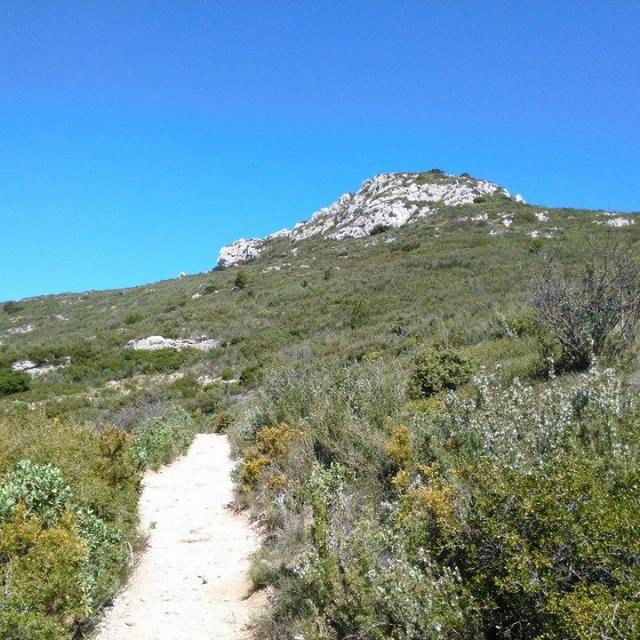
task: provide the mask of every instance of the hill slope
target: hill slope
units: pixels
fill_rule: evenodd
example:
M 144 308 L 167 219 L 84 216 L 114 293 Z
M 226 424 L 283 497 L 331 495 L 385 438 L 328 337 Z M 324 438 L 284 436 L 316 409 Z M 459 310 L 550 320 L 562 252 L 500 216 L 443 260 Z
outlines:
M 510 199 L 502 189 L 488 182 L 436 174 L 394 174 L 367 181 L 358 193 L 344 197 L 292 231 L 263 241 L 258 257 L 244 263 L 249 285 L 235 288 L 236 267 L 128 289 L 41 297 L 4 305 L 0 318 L 0 365 L 7 367 L 26 361 L 46 369 L 33 379 L 31 391 L 11 398 L 12 402 L 41 400 L 68 393 L 112 394 L 118 380 L 134 377 L 139 387 L 154 374 L 180 370 L 203 380 L 241 377 L 248 384 L 273 364 L 314 354 L 317 358 L 337 352 L 357 358 L 370 351 L 398 350 L 413 340 L 454 333 L 461 344 L 474 345 L 484 340 L 497 311 L 507 312 L 526 302 L 529 275 L 537 253 L 546 248 L 559 249 L 567 261 L 577 260 L 591 238 L 613 237 L 634 242 L 639 232 L 632 216 L 532 206 Z M 220 345 L 210 351 L 188 350 L 155 353 L 131 350 L 128 342 L 158 335 L 170 339 L 217 340 Z M 412 216 L 392 218 L 401 201 L 413 212 Z M 426 203 L 420 182 L 435 199 Z M 224 383 L 224 392 L 237 387 Z

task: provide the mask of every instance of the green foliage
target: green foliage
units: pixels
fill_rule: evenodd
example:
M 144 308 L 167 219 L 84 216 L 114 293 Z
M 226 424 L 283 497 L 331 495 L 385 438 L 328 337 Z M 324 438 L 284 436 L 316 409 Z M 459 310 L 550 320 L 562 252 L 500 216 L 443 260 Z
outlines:
M 222 380 L 228 381 L 234 378 L 234 372 L 232 368 L 230 367 L 226 367 L 221 371 L 221 376 Z
M 134 430 L 134 452 L 140 468 L 156 468 L 169 462 L 177 456 L 185 453 L 192 441 L 197 430 L 197 425 L 191 417 L 184 410 L 178 408 L 156 417 L 148 418 Z
M 125 324 L 130 325 L 136 324 L 144 319 L 143 313 L 137 312 L 129 312 L 125 317 Z
M 541 390 L 515 382 L 503 387 L 499 375 L 477 374 L 470 386 L 436 403 L 437 398 L 401 407 L 402 388 L 389 396 L 391 370 L 361 364 L 319 372 L 300 369 L 268 377 L 249 421 L 231 431 L 243 452 L 242 480 L 246 496 L 261 515 L 268 531 L 268 543 L 256 560 L 255 580 L 276 587 L 276 601 L 261 630 L 274 639 L 293 633 L 321 640 L 354 637 L 376 640 L 454 637 L 464 639 L 529 640 L 635 637 L 640 629 L 640 608 L 636 588 L 640 578 L 640 547 L 638 542 L 640 485 L 636 461 L 640 446 L 634 415 L 617 377 L 612 370 L 595 370 L 573 379 L 554 379 Z
M 87 548 L 78 531 L 75 517 L 68 511 L 53 527 L 45 527 L 38 518 L 26 516 L 23 507 L 18 507 L 10 520 L 0 522 L 0 582 L 3 586 L 3 595 L 0 607 L 0 637 L 9 640 L 72 640 L 75 625 L 87 615 L 88 609 L 86 585 L 83 579 L 87 560 Z
M 538 314 L 540 322 L 557 341 L 561 350 L 560 368 L 569 371 L 579 371 L 588 368 L 595 358 L 605 355 L 621 356 L 632 346 L 637 334 L 637 326 L 640 319 L 640 266 L 625 246 L 593 246 L 584 267 L 577 273 L 568 271 L 554 255 L 545 255 L 533 283 L 532 303 Z
M 6 301 L 2 306 L 4 312 L 10 315 L 14 315 L 18 313 L 24 309 L 23 305 L 15 301 Z
M 440 537 L 430 541 L 430 547 L 442 542 L 450 548 L 449 559 L 459 561 L 463 580 L 471 585 L 478 601 L 485 604 L 483 625 L 485 629 L 498 628 L 503 630 L 498 637 L 511 637 L 506 629 L 518 626 L 517 638 L 634 638 L 640 631 L 640 607 L 634 587 L 640 579 L 639 544 L 634 532 L 638 524 L 637 501 L 640 496 L 637 466 L 613 464 L 579 454 L 565 458 L 529 474 L 507 472 L 501 467 L 482 465 L 469 470 L 463 478 L 466 501 L 474 504 L 461 525 L 462 535 Z M 455 502 L 463 498 L 456 494 Z
M 415 398 L 425 398 L 442 391 L 454 389 L 469 380 L 474 367 L 473 362 L 460 351 L 450 348 L 436 350 L 432 349 L 419 352 L 413 359 L 410 377 L 410 394 Z
M 0 486 L 0 578 L 8 595 L 0 609 L 0 628 L 7 634 L 1 637 L 21 638 L 27 628 L 34 638 L 70 638 L 74 627 L 84 619 L 94 607 L 106 601 L 116 589 L 127 554 L 121 530 L 108 524 L 89 509 L 78 507 L 60 470 L 50 464 L 41 465 L 22 459 L 8 473 Z
M 260 364 L 255 364 L 243 368 L 240 374 L 239 381 L 242 386 L 248 388 L 253 388 L 259 385 L 262 381 L 264 377 L 264 369 Z
M 249 278 L 248 274 L 246 270 L 241 267 L 238 271 L 234 280 L 234 286 L 238 289 L 245 289 L 249 282 Z
M 369 235 L 374 236 L 385 232 L 393 228 L 389 225 L 381 224 L 376 224 L 371 230 L 369 234 Z
M 203 287 L 203 293 L 204 295 L 208 295 L 216 293 L 218 289 L 215 283 L 211 282 L 212 283 L 206 283 Z
M 351 304 L 349 312 L 349 318 L 348 322 L 351 329 L 355 329 L 362 326 L 367 320 L 370 314 L 370 308 L 364 299 L 358 297 Z
M 0 417 L 0 532 L 0 583 L 4 592 L 0 602 L 0 637 L 15 640 L 72 640 L 78 631 L 113 595 L 120 585 L 131 559 L 129 550 L 136 540 L 136 508 L 139 484 L 140 445 L 131 435 L 116 427 L 108 426 L 98 429 L 56 419 L 49 421 L 34 412 L 20 417 Z M 189 438 L 176 423 L 176 412 L 156 419 L 156 423 L 171 423 L 176 442 L 163 441 L 163 456 L 184 450 Z M 160 456 L 157 448 L 147 457 Z M 145 432 L 147 442 L 153 439 Z
M 219 411 L 224 403 L 223 395 L 221 391 L 218 387 L 212 386 L 199 391 L 185 406 L 193 413 L 198 416 L 203 415 L 207 416 L 212 415 Z
M 185 376 L 174 381 L 169 387 L 167 391 L 170 398 L 178 398 L 191 399 L 195 398 L 201 389 L 200 385 L 196 379 L 189 376 Z
M 440 568 L 425 555 L 416 558 L 406 551 L 406 540 L 401 530 L 378 521 L 370 511 L 353 516 L 351 501 L 339 476 L 339 468 L 320 469 L 316 466 L 311 473 L 306 489 L 313 513 L 313 522 L 307 533 L 309 551 L 295 570 L 299 579 L 287 597 L 297 600 L 303 616 L 294 622 L 294 628 L 306 637 L 318 639 L 360 637 L 372 640 L 400 640 L 480 637 L 479 614 L 480 607 L 473 601 L 455 569 Z M 321 620 L 309 603 L 313 602 L 324 614 Z
M 9 370 L 4 370 L 0 369 L 0 397 L 12 394 L 25 392 L 29 390 L 31 383 L 30 377 L 25 372 L 16 372 Z
M 16 465 L 6 476 L 0 488 L 0 519 L 5 520 L 10 519 L 16 506 L 20 503 L 24 505 L 26 515 L 38 517 L 45 526 L 52 526 L 56 524 L 64 511 L 68 509 L 72 499 L 71 488 L 64 482 L 60 470 L 50 465 L 37 465 L 28 460 L 21 460 Z
M 212 421 L 212 428 L 215 433 L 225 433 L 233 423 L 233 419 L 231 415 L 226 411 L 219 411 L 214 417 Z
M 126 360 L 134 364 L 136 369 L 144 373 L 150 373 L 154 372 L 163 373 L 170 373 L 180 368 L 185 362 L 189 361 L 191 355 L 188 350 L 179 351 L 174 349 L 160 349 L 151 351 L 129 351 L 126 355 Z

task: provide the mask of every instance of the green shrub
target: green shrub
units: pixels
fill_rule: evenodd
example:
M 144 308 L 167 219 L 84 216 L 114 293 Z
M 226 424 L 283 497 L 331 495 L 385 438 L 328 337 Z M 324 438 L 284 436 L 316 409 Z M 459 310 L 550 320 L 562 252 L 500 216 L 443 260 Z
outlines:
M 625 248 L 619 245 L 612 247 L 604 246 L 594 247 L 586 264 L 577 272 L 567 269 L 555 256 L 548 254 L 543 257 L 532 286 L 532 304 L 538 315 L 540 322 L 559 344 L 562 352 L 560 366 L 563 370 L 576 371 L 587 369 L 597 357 L 604 355 L 619 357 L 632 347 L 640 318 L 640 264 Z
M 217 293 L 218 289 L 218 288 L 215 283 L 211 282 L 213 283 L 206 283 L 203 287 L 203 294 L 206 295 Z
M 219 411 L 223 403 L 223 396 L 221 390 L 214 385 L 203 390 L 200 390 L 186 405 L 190 411 L 196 415 L 212 415 Z
M 139 312 L 131 312 L 125 316 L 125 324 L 130 325 L 136 324 L 137 323 L 143 320 L 144 316 Z
M 21 460 L 6 476 L 0 488 L 0 520 L 6 520 L 10 518 L 18 504 L 23 504 L 25 508 L 25 515 L 37 517 L 42 521 L 45 526 L 52 526 L 56 524 L 65 510 L 69 508 L 72 496 L 70 487 L 64 482 L 61 471 L 51 465 L 37 465 L 28 460 Z
M 234 286 L 238 289 L 244 289 L 248 285 L 249 279 L 248 274 L 246 270 L 241 267 L 238 271 L 234 280 Z
M 170 398 L 177 398 L 192 399 L 196 397 L 201 388 L 201 386 L 195 378 L 189 376 L 185 376 L 174 381 L 168 388 L 167 393 Z
M 179 408 L 175 408 L 157 417 L 151 417 L 146 420 L 134 430 L 134 452 L 140 468 L 156 468 L 171 461 L 177 456 L 185 453 L 195 436 L 197 426 L 191 417 L 183 410 Z
M 221 374 L 221 378 L 226 381 L 230 380 L 234 378 L 234 372 L 232 368 L 230 367 L 226 367 L 222 370 Z
M 264 378 L 264 370 L 262 366 L 258 364 L 252 365 L 243 368 L 240 374 L 239 381 L 242 386 L 248 388 L 253 388 L 259 385 Z
M 31 380 L 29 375 L 23 372 L 16 372 L 9 370 L 0 370 L 0 397 L 7 395 L 24 392 L 30 390 Z
M 309 638 L 318 640 L 357 637 L 369 640 L 401 640 L 479 637 L 479 606 L 472 601 L 467 590 L 460 582 L 457 571 L 445 568 L 440 569 L 426 557 L 414 561 L 404 550 L 405 542 L 401 531 L 377 521 L 370 512 L 355 516 L 350 512 L 349 501 L 336 474 L 340 472 L 335 467 L 325 470 L 317 468 L 312 471 L 307 489 L 313 512 L 313 522 L 307 533 L 310 550 L 293 570 L 300 580 L 294 585 L 290 583 L 287 597 L 296 602 L 304 615 L 293 623 L 293 630 Z M 280 620 L 281 627 L 289 626 L 291 622 Z
M 351 329 L 355 329 L 363 325 L 367 320 L 370 314 L 370 307 L 364 299 L 357 297 L 352 303 L 350 307 L 348 324 Z
M 231 415 L 226 411 L 221 411 L 215 415 L 212 421 L 212 428 L 215 433 L 225 433 L 228 429 L 233 423 L 233 419 Z
M 8 301 L 3 304 L 3 311 L 8 314 L 13 315 L 18 313 L 24 309 L 24 305 L 14 301 Z
M 73 499 L 72 492 L 59 469 L 50 464 L 40 465 L 26 459 L 18 462 L 7 474 L 0 485 L 0 580 L 4 586 L 6 596 L 0 608 L 0 631 L 4 632 L 3 638 L 72 638 L 74 627 L 110 598 L 118 586 L 128 555 L 122 530 L 108 524 L 91 510 L 79 506 Z M 29 629 L 29 636 L 23 635 Z
M 368 235 L 374 236 L 385 232 L 393 228 L 389 225 L 383 224 L 376 224 L 371 230 Z
M 514 338 L 514 337 L 537 336 L 541 334 L 542 330 L 535 312 L 532 308 L 506 316 L 499 311 L 491 321 L 490 328 L 492 336 L 497 338 L 504 337 Z
M 376 640 L 454 637 L 469 640 L 492 637 L 497 640 L 632 638 L 640 631 L 640 607 L 634 589 L 640 579 L 639 512 L 640 480 L 635 462 L 640 442 L 621 383 L 611 370 L 596 370 L 570 380 L 556 378 L 539 390 L 519 383 L 502 386 L 499 374 L 474 376 L 471 386 L 442 398 L 432 396 L 399 410 L 404 423 L 378 417 L 393 416 L 403 394 L 389 394 L 391 372 L 368 363 L 320 372 L 299 368 L 270 374 L 247 423 L 242 421 L 231 431 L 243 451 L 239 477 L 270 534 L 254 568 L 258 581 L 276 587 L 276 598 L 261 631 L 270 638 L 293 634 L 320 640 L 353 637 Z
M 143 373 L 172 373 L 178 369 L 192 358 L 194 354 L 190 352 L 191 350 L 158 349 L 153 351 L 130 351 L 125 355 L 126 360 L 133 364 L 135 369 Z
M 410 395 L 415 398 L 424 398 L 442 391 L 453 389 L 468 381 L 474 368 L 472 361 L 459 351 L 449 348 L 437 350 L 433 349 L 420 351 L 413 359 L 409 386 Z
M 0 609 L 0 637 L 10 640 L 72 640 L 75 626 L 89 614 L 87 586 L 84 580 L 87 557 L 87 546 L 80 536 L 75 516 L 69 512 L 60 517 L 55 526 L 45 527 L 39 518 L 27 516 L 23 506 L 18 506 L 13 513 L 11 519 L 0 522 L 0 583 L 4 586 Z

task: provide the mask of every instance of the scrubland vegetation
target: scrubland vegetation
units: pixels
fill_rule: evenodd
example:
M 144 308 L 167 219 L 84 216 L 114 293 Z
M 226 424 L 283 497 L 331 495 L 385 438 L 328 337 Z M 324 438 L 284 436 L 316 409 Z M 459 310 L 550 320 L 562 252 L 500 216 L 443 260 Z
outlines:
M 70 638 L 91 624 L 93 617 L 112 596 L 126 574 L 135 548 L 140 542 L 136 530 L 140 471 L 157 466 L 185 451 L 200 426 L 180 408 L 167 408 L 157 416 L 144 419 L 126 429 L 110 425 L 98 426 L 34 414 L 0 417 L 0 467 L 3 471 L 0 486 L 0 579 L 3 595 L 0 601 L 0 637 L 7 640 L 37 640 Z
M 406 402 L 401 373 L 379 362 L 323 371 L 291 371 L 272 378 L 246 422 L 237 426 L 236 438 L 244 454 L 239 478 L 244 494 L 263 519 L 268 532 L 264 550 L 254 563 L 255 581 L 277 587 L 274 611 L 263 623 L 265 637 L 344 638 L 632 638 L 640 632 L 640 546 L 637 535 L 640 527 L 637 412 L 613 369 L 596 369 L 534 388 L 517 380 L 505 385 L 497 375 L 480 370 L 466 388 L 423 402 Z
M 442 639 L 601 640 L 640 637 L 640 495 L 637 391 L 638 235 L 635 226 L 607 231 L 601 214 L 547 209 L 549 237 L 530 237 L 540 209 L 489 196 L 476 204 L 446 210 L 402 229 L 379 229 L 370 237 L 342 242 L 309 239 L 292 255 L 285 241 L 278 241 L 262 257 L 243 266 L 128 290 L 47 297 L 4 304 L 0 319 L 0 559 L 0 637 L 15 640 L 64 640 L 83 633 L 123 578 L 136 545 L 136 504 L 141 470 L 163 464 L 185 450 L 197 430 L 227 431 L 238 457 L 237 496 L 264 526 L 264 545 L 252 567 L 256 587 L 271 587 L 271 607 L 260 623 L 261 638 L 321 640 Z M 126 342 L 152 335 L 219 338 L 220 346 L 209 352 L 186 350 L 132 351 Z M 10 365 L 20 359 L 65 366 L 40 378 L 11 372 Z M 500 238 L 488 235 L 487 218 L 508 214 L 514 222 Z

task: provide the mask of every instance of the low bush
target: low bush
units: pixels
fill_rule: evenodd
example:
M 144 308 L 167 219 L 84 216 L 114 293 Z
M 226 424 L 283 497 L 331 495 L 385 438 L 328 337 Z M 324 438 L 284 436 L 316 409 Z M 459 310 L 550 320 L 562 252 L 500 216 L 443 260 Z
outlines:
M 176 457 L 186 452 L 197 431 L 197 424 L 183 409 L 175 408 L 159 416 L 150 418 L 144 421 L 134 429 L 134 450 L 136 459 L 140 468 L 155 468 L 168 463 Z
M 13 418 L 0 419 L 0 432 L 4 446 L 0 454 L 0 579 L 5 595 L 0 606 L 0 637 L 14 639 L 71 640 L 80 626 L 112 596 L 120 583 L 130 558 L 129 549 L 135 535 L 135 512 L 139 472 L 132 465 L 132 452 L 127 435 L 116 429 L 99 432 L 91 428 L 30 415 L 28 420 L 20 419 L 20 429 Z
M 451 348 L 423 350 L 414 356 L 410 375 L 409 392 L 413 398 L 424 398 L 443 391 L 453 389 L 468 381 L 473 370 L 473 362 L 461 352 Z
M 481 370 L 464 389 L 404 404 L 403 389 L 393 382 L 397 373 L 376 362 L 313 372 L 304 368 L 270 374 L 254 407 L 231 431 L 244 459 L 239 472 L 246 499 L 260 515 L 268 533 L 264 548 L 255 560 L 254 575 L 259 584 L 275 586 L 275 602 L 260 628 L 264 637 L 277 638 L 299 635 L 309 640 L 455 638 L 466 640 L 571 640 L 636 637 L 640 631 L 640 604 L 636 595 L 640 576 L 639 512 L 640 482 L 636 461 L 640 448 L 634 409 L 614 371 L 594 369 L 574 378 L 555 378 L 539 389 L 516 381 L 504 386 L 500 372 L 490 375 Z M 453 375 L 445 365 L 443 379 L 468 378 L 468 366 L 458 378 L 456 358 Z
M 169 398 L 173 398 L 192 399 L 196 397 L 201 389 L 201 386 L 195 378 L 189 376 L 185 376 L 174 381 L 167 389 L 167 394 Z
M 242 289 L 246 288 L 249 282 L 249 278 L 248 274 L 246 270 L 241 267 L 238 271 L 234 280 L 234 286 L 238 289 Z
M 222 391 L 217 386 L 213 386 L 200 390 L 187 402 L 183 405 L 196 416 L 210 416 L 217 413 L 224 404 L 224 399 Z
M 242 386 L 248 388 L 255 388 L 261 383 L 264 378 L 264 370 L 262 366 L 258 364 L 254 364 L 243 368 L 240 374 L 239 381 Z
M 28 391 L 31 385 L 31 378 L 25 372 L 16 372 L 9 370 L 0 370 L 0 397 L 17 393 Z
M 6 301 L 2 306 L 4 312 L 10 315 L 14 315 L 18 313 L 24 309 L 23 305 L 15 301 Z
M 212 429 L 214 433 L 225 433 L 233 423 L 233 417 L 226 411 L 221 411 L 213 417 L 212 424 Z
M 532 302 L 541 323 L 560 345 L 562 357 L 558 364 L 563 370 L 576 371 L 587 369 L 597 357 L 604 355 L 619 357 L 632 345 L 637 333 L 637 326 L 640 319 L 640 267 L 636 259 L 622 246 L 601 246 L 593 248 L 593 254 L 577 274 L 568 270 L 556 257 L 550 254 L 544 255 L 533 283 Z
M 131 312 L 125 316 L 125 324 L 130 325 L 136 324 L 144 319 L 144 316 L 139 312 Z
M 185 450 L 196 432 L 196 425 L 184 411 L 175 409 L 141 420 L 134 415 L 132 434 L 109 424 L 98 428 L 57 419 L 49 420 L 35 412 L 0 418 L 0 549 L 0 637 L 9 640 L 73 640 L 111 598 L 121 583 L 131 561 L 131 548 L 136 543 L 137 505 L 141 468 L 162 464 Z

